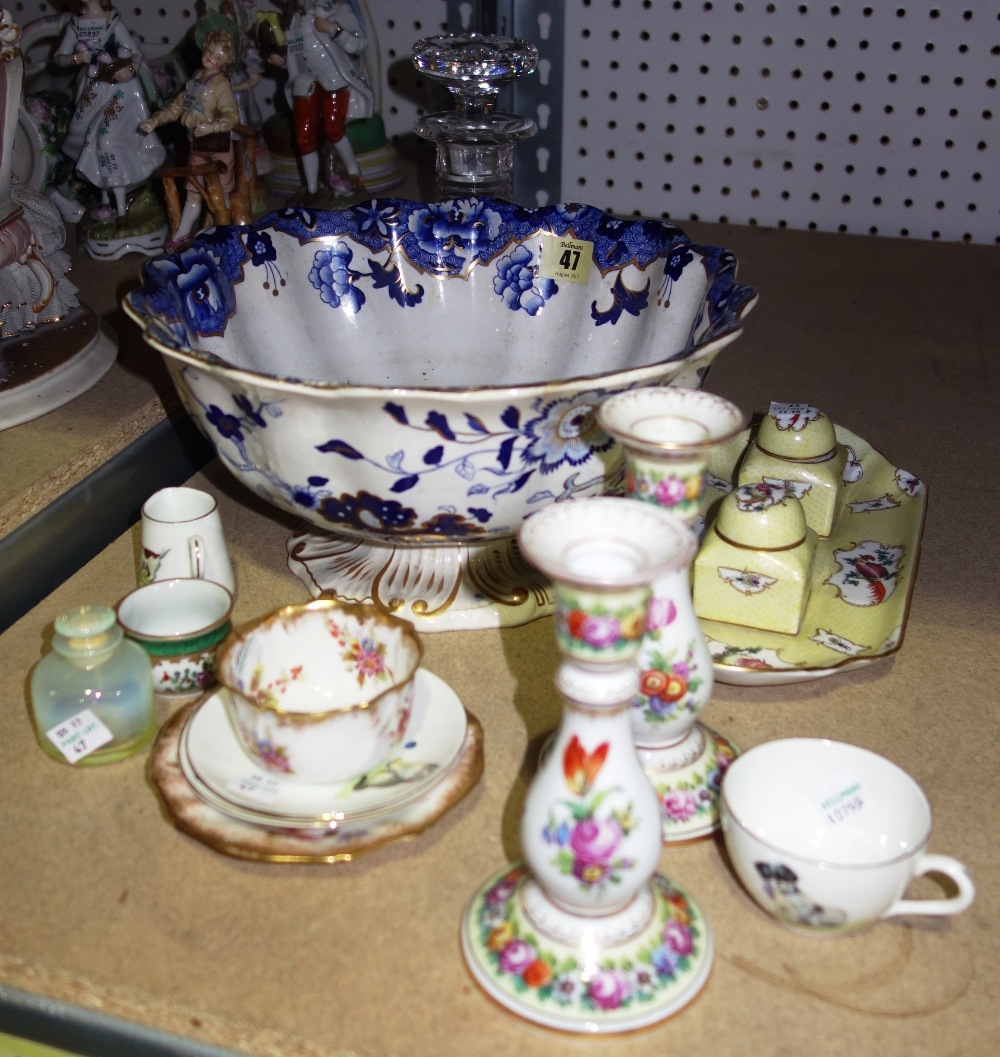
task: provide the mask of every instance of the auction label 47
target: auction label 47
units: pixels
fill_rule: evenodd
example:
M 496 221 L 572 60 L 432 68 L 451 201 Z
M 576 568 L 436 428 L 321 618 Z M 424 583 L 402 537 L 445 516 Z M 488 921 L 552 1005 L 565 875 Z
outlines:
M 104 722 L 90 709 L 85 709 L 46 731 L 47 737 L 71 764 L 84 758 L 97 749 L 113 740 L 114 735 Z

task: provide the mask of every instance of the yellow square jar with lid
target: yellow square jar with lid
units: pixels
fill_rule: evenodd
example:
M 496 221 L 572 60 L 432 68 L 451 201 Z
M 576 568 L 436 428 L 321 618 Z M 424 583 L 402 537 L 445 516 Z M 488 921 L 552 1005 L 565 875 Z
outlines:
M 785 485 L 760 481 L 741 484 L 722 499 L 715 518 L 706 532 L 694 564 L 693 597 L 696 614 L 701 619 L 718 621 L 794 635 L 799 631 L 810 590 L 812 564 L 816 549 L 817 533 L 808 526 L 802 504 Z
M 847 456 L 847 449 L 837 442 L 834 425 L 830 418 L 816 408 L 804 403 L 772 402 L 740 466 L 738 482 L 764 482 L 783 485 L 801 501 L 808 525 L 822 538 L 830 534 L 839 507 Z

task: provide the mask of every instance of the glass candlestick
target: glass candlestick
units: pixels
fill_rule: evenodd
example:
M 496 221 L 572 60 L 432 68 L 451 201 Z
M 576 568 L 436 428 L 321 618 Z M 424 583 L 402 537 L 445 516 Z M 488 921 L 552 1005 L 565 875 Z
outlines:
M 661 852 L 660 806 L 635 752 L 629 713 L 639 680 L 634 659 L 642 643 L 652 582 L 688 547 L 689 529 L 664 511 L 622 498 L 596 497 L 546 507 L 521 524 L 518 539 L 523 556 L 554 582 L 556 643 L 563 656 L 555 681 L 564 704 L 560 728 L 528 792 L 520 830 L 525 862 L 498 872 L 472 897 L 461 928 L 464 955 L 474 977 L 489 995 L 518 1015 L 546 1027 L 584 1034 L 623 1032 L 655 1023 L 687 1005 L 707 983 L 713 955 L 712 935 L 699 907 L 685 892 L 655 871 Z
M 437 193 L 441 200 L 473 194 L 510 198 L 512 193 L 513 148 L 517 142 L 538 132 L 534 120 L 495 110 L 500 89 L 520 76 L 534 71 L 539 57 L 535 46 L 517 38 L 471 33 L 422 38 L 412 47 L 412 64 L 428 78 L 444 84 L 454 98 L 456 110 L 426 115 L 414 124 L 414 132 L 436 144 Z
M 698 549 L 694 527 L 701 515 L 704 469 L 712 450 L 744 430 L 748 418 L 727 400 L 698 390 L 667 387 L 630 390 L 607 399 L 598 410 L 599 425 L 623 447 L 627 496 L 654 505 L 687 526 L 687 544 L 677 552 L 674 562 L 653 581 L 646 633 L 636 659 L 640 674 L 639 690 L 632 703 L 631 718 L 633 736 L 640 760 L 661 804 L 664 841 L 692 840 L 712 834 L 719 826 L 719 789 L 724 772 L 739 750 L 727 737 L 698 721 L 712 694 L 714 681 L 711 657 L 694 611 L 690 587 L 690 566 Z

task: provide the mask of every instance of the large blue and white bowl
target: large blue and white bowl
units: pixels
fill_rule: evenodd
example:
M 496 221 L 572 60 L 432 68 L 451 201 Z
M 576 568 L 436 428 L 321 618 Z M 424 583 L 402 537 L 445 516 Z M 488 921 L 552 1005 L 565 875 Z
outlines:
M 668 384 L 698 386 L 715 354 L 736 337 L 757 293 L 736 281 L 736 259 L 725 249 L 695 245 L 673 224 L 618 218 L 589 206 L 561 205 L 529 210 L 500 200 L 472 198 L 433 204 L 381 198 L 339 210 L 283 209 L 245 227 L 221 226 L 203 231 L 185 251 L 145 262 L 142 286 L 127 296 L 124 307 L 163 356 L 185 405 L 231 472 L 253 491 L 312 524 L 292 541 L 291 562 L 316 594 L 326 589 L 353 600 L 371 599 L 429 629 L 521 623 L 548 609 L 549 601 L 510 546 L 523 518 L 545 504 L 603 492 L 619 471 L 620 453 L 596 423 L 594 408 L 609 394 L 637 386 Z

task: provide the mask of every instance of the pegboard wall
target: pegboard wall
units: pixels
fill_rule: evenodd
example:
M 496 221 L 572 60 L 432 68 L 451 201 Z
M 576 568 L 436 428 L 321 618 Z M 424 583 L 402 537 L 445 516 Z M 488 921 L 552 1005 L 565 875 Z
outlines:
M 998 165 L 997 76 L 1000 65 L 1000 7 L 959 0 L 931 2 L 707 2 L 648 0 L 583 3 L 567 4 L 563 146 L 563 192 L 618 210 L 794 228 L 987 242 L 1000 238 L 1000 169 Z
M 406 136 L 420 113 L 448 106 L 443 91 L 424 82 L 409 65 L 410 46 L 421 36 L 462 28 L 498 29 L 543 44 L 543 65 L 530 88 L 515 88 L 512 109 L 533 116 L 543 126 L 541 137 L 520 146 L 518 197 L 526 201 L 580 200 L 625 214 L 982 243 L 1000 242 L 1000 179 L 997 102 L 1000 61 L 1000 4 L 973 0 L 845 0 L 841 3 L 786 0 L 478 0 L 367 0 L 379 36 L 384 76 L 382 112 L 390 135 Z M 163 54 L 193 22 L 200 5 L 121 2 L 118 9 L 153 58 Z M 49 0 L 0 0 L 21 23 L 74 6 Z M 274 84 L 266 79 L 257 91 L 266 112 Z

